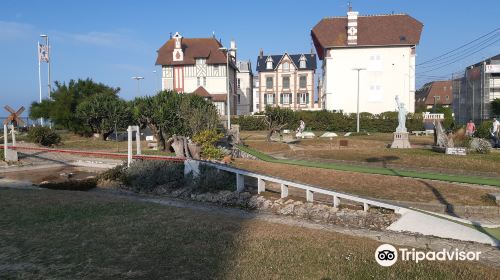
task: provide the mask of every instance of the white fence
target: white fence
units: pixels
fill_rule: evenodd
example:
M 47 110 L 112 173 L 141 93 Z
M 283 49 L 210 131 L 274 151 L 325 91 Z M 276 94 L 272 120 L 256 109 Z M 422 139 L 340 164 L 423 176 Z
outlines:
M 364 211 L 368 211 L 369 207 L 371 206 L 394 210 L 397 213 L 406 208 L 398 205 L 395 205 L 369 198 L 365 198 L 360 196 L 321 188 L 307 184 L 295 182 L 271 176 L 260 174 L 253 172 L 224 165 L 210 162 L 187 159 L 185 161 L 185 172 L 188 173 L 194 170 L 198 170 L 199 164 L 209 165 L 218 169 L 236 174 L 236 189 L 239 193 L 244 190 L 245 177 L 252 177 L 257 179 L 257 189 L 259 194 L 266 191 L 266 182 L 271 182 L 280 184 L 281 188 L 281 198 L 285 198 L 288 197 L 290 187 L 300 189 L 305 191 L 306 200 L 309 202 L 314 202 L 314 193 L 323 194 L 331 197 L 333 206 L 337 208 L 340 204 L 341 199 L 343 199 L 358 203 L 363 206 Z

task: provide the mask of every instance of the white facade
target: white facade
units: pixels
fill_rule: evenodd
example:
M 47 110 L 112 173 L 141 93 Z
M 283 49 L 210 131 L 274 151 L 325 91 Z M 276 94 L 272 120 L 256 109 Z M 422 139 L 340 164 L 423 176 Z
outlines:
M 327 49 L 323 64 L 323 82 L 321 95 L 325 97 L 325 109 L 341 111 L 345 113 L 355 113 L 357 109 L 358 72 L 353 68 L 364 68 L 360 71 L 359 102 L 359 112 L 379 113 L 387 111 L 394 111 L 396 107 L 395 96 L 399 95 L 400 101 L 404 103 L 409 112 L 414 112 L 415 76 L 415 60 L 414 47 L 406 46 L 362 47 L 344 47 Z
M 247 115 L 251 113 L 253 108 L 253 75 L 250 61 L 244 62 L 239 60 L 237 64 L 238 69 L 236 85 L 237 89 L 237 101 L 236 105 L 237 111 L 237 115 Z
M 260 112 L 259 101 L 260 100 L 259 95 L 259 75 L 255 75 L 253 78 L 253 88 L 252 113 L 254 114 L 258 112 Z

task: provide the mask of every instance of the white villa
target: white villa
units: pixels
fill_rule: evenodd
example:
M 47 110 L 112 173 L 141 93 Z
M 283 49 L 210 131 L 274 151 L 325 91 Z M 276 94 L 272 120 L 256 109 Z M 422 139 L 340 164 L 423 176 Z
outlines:
M 310 32 L 319 58 L 322 62 L 323 78 L 319 95 L 325 99 L 325 109 L 341 111 L 345 113 L 352 113 L 357 112 L 358 71 L 353 69 L 359 69 L 359 96 L 360 112 L 380 113 L 386 111 L 394 111 L 396 106 L 395 96 L 399 95 L 400 101 L 406 104 L 409 112 L 414 112 L 415 96 L 415 64 L 416 46 L 419 42 L 423 24 L 407 14 L 398 14 L 358 16 L 358 12 L 349 9 L 347 16 L 326 18 L 322 19 Z
M 237 109 L 237 115 L 247 115 L 251 113 L 253 108 L 253 76 L 252 69 L 250 61 L 238 61 L 237 64 L 238 69 L 237 76 L 237 101 L 236 105 Z

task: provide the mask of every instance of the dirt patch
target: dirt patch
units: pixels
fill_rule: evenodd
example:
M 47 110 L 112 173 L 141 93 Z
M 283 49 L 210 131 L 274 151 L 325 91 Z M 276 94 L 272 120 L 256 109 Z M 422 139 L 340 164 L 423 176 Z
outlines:
M 305 167 L 285 164 L 272 163 L 242 159 L 236 159 L 234 165 L 237 167 L 273 176 L 277 176 L 286 179 L 316 185 L 325 188 L 376 198 L 385 199 L 435 203 L 449 206 L 458 205 L 492 205 L 483 198 L 490 190 L 470 187 L 465 185 L 391 176 L 356 173 L 339 171 L 327 169 Z
M 85 179 L 92 176 L 95 176 L 99 173 L 96 171 L 91 171 L 87 169 L 76 167 L 68 167 L 63 166 L 59 167 L 48 168 L 29 170 L 25 170 L 17 172 L 7 172 L 0 174 L 0 176 L 7 179 L 29 181 L 35 184 L 39 184 L 43 182 L 61 182 L 65 181 L 69 179 L 76 180 L 80 180 Z

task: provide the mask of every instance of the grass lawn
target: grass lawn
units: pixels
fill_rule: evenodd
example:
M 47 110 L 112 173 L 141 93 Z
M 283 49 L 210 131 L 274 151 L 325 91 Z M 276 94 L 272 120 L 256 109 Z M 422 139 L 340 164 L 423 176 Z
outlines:
M 414 149 L 388 149 L 387 145 L 392 143 L 392 134 L 385 133 L 378 133 L 368 136 L 345 137 L 341 136 L 331 140 L 327 138 L 302 139 L 292 147 L 284 143 L 272 142 L 265 142 L 265 131 L 243 131 L 241 137 L 245 144 L 254 149 L 265 153 L 284 156 L 291 159 L 301 159 L 323 161 L 345 161 L 367 163 L 380 167 L 389 166 L 400 166 L 411 169 L 418 169 L 422 168 L 458 174 L 471 174 L 483 172 L 500 177 L 500 151 L 494 150 L 489 154 L 471 154 L 464 157 L 447 155 L 424 148 L 425 145 L 431 145 L 433 141 L 432 136 L 410 136 L 410 141 Z M 349 140 L 348 147 L 339 148 L 339 140 Z M 318 137 L 322 132 L 316 132 Z
M 470 262 L 424 262 L 418 263 L 400 262 L 389 268 L 383 268 L 374 261 L 374 252 L 379 243 L 366 239 L 328 232 L 274 224 L 253 220 L 244 220 L 195 211 L 133 201 L 90 192 L 41 191 L 0 189 L 0 278 L 119 279 L 135 278 L 150 279 L 166 278 L 173 279 L 367 279 L 496 279 L 500 270 Z

